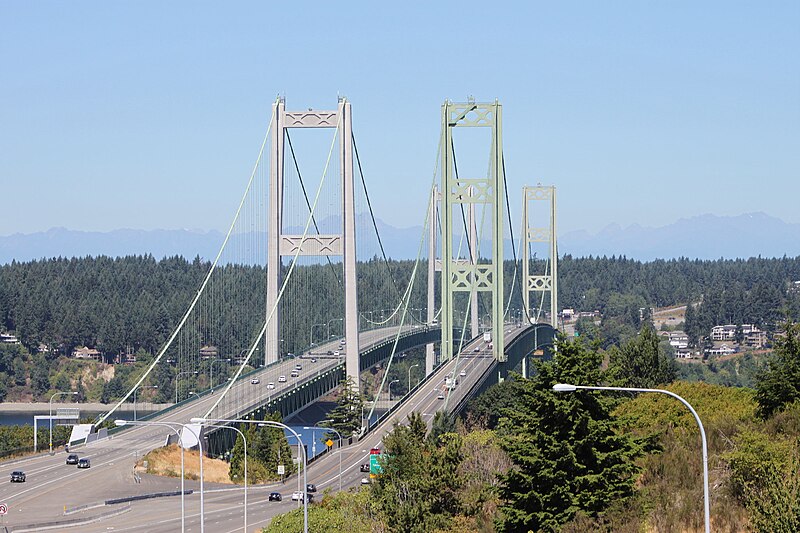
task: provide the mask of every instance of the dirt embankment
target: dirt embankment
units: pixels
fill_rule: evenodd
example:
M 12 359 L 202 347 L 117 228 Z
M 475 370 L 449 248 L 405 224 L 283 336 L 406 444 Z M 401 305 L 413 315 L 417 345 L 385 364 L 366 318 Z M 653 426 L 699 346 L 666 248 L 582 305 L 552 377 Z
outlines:
M 136 472 L 171 477 L 180 477 L 181 467 L 181 449 L 176 445 L 171 445 L 151 451 L 136 463 Z M 204 457 L 203 462 L 204 480 L 208 482 L 232 484 L 229 475 L 229 463 L 221 460 Z M 194 450 L 186 450 L 184 460 L 185 479 L 199 480 L 199 452 Z

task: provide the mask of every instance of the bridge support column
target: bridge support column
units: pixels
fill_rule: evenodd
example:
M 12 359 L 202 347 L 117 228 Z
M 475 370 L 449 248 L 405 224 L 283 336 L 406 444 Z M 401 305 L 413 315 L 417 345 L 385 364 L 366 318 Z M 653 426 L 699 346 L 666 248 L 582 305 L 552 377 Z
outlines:
M 344 322 L 344 331 L 347 341 L 345 349 L 346 375 L 352 377 L 357 385 L 359 381 L 359 365 L 358 308 L 356 284 L 356 257 L 351 104 L 340 97 L 336 111 L 325 111 L 311 110 L 299 112 L 285 112 L 283 99 L 279 98 L 275 104 L 275 114 L 272 125 L 271 164 L 270 174 L 267 285 L 267 316 L 273 315 L 266 328 L 265 343 L 265 365 L 275 361 L 279 358 L 280 310 L 271 313 L 276 304 L 282 276 L 281 269 L 281 256 L 343 256 L 343 277 L 345 297 Z M 342 218 L 341 233 L 326 235 L 292 235 L 282 234 L 283 168 L 285 130 L 289 128 L 337 128 L 339 142 Z
M 558 265 L 556 227 L 556 192 L 554 186 L 523 186 L 523 279 L 523 304 L 525 313 L 531 323 L 535 322 L 536 317 L 531 309 L 530 292 L 547 292 L 550 296 L 550 305 L 551 325 L 556 329 L 558 325 L 558 302 L 557 269 Z M 550 271 L 545 271 L 543 275 L 530 275 L 530 260 L 528 256 L 530 245 L 535 242 L 549 243 L 547 262 Z M 534 201 L 549 201 L 549 221 L 547 226 L 532 227 L 532 214 L 529 204 Z
M 498 363 L 506 360 L 503 321 L 504 310 L 503 274 L 504 183 L 502 173 L 502 106 L 496 101 L 490 104 L 481 104 L 473 102 L 457 103 L 446 101 L 442 107 L 442 148 L 441 153 L 442 183 L 442 353 L 450 357 L 458 345 L 453 336 L 454 292 L 492 292 L 492 330 L 493 354 Z M 477 260 L 462 261 L 454 255 L 453 237 L 454 223 L 454 209 L 462 206 L 458 204 L 477 205 L 490 210 L 492 250 L 491 262 L 476 264 Z M 460 175 L 456 166 L 452 130 L 456 127 L 485 127 L 491 129 L 490 168 L 488 176 L 484 178 L 467 178 Z
M 429 217 L 428 267 L 427 304 L 427 323 L 430 328 L 432 326 L 436 316 L 435 297 L 435 285 L 436 259 L 437 242 L 436 238 L 437 232 L 437 205 L 439 196 L 437 187 L 434 185 L 430 201 L 428 219 Z M 426 346 L 425 375 L 428 376 L 432 374 L 436 365 L 434 344 L 429 342 Z

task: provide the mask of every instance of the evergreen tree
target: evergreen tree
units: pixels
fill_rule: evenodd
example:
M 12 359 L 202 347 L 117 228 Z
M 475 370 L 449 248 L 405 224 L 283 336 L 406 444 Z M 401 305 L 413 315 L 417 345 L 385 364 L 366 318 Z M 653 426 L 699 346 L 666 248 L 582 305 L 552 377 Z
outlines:
M 501 531 L 555 531 L 579 512 L 596 517 L 613 503 L 625 500 L 633 493 L 634 477 L 637 471 L 634 461 L 640 453 L 640 448 L 632 438 L 617 431 L 617 423 L 611 413 L 617 401 L 610 394 L 584 391 L 567 394 L 554 392 L 551 386 L 560 382 L 587 385 L 602 383 L 606 377 L 600 369 L 602 354 L 589 350 L 581 340 L 568 341 L 560 340 L 553 361 L 538 364 L 536 377 L 523 381 L 520 399 L 523 409 L 506 409 L 498 428 L 501 444 L 516 466 L 498 477 L 502 480 L 499 492 L 504 502 L 497 525 Z
M 344 437 L 348 437 L 360 431 L 362 427 L 362 420 L 363 398 L 353 380 L 349 375 L 341 383 L 341 393 L 337 401 L 337 406 L 327 413 L 327 417 L 330 421 L 328 425 L 339 432 Z
M 659 337 L 651 325 L 644 325 L 637 337 L 630 340 L 620 348 L 615 348 L 611 350 L 610 365 L 611 374 L 620 386 L 644 388 L 652 388 L 656 386 L 671 383 L 675 379 L 677 372 L 674 360 L 662 348 Z
M 785 328 L 785 335 L 777 339 L 773 357 L 769 362 L 768 368 L 759 374 L 756 379 L 756 392 L 755 397 L 759 407 L 759 412 L 762 417 L 767 418 L 784 407 L 800 398 L 800 323 L 786 323 Z
M 461 509 L 457 493 L 463 482 L 458 469 L 462 461 L 461 450 L 461 439 L 457 434 L 451 433 L 441 436 L 438 443 L 426 438 L 426 425 L 420 414 L 415 412 L 409 416 L 407 425 L 396 424 L 392 432 L 384 438 L 385 455 L 383 461 L 383 473 L 372 487 L 376 502 L 386 517 L 390 531 L 399 532 L 424 533 L 446 527 L 452 518 Z

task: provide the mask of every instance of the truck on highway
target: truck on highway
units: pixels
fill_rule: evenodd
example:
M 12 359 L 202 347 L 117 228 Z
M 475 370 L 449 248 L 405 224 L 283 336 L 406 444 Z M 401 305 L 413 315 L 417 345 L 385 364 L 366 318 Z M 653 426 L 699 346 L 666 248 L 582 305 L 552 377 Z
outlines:
M 483 333 L 483 341 L 487 343 L 491 342 L 492 338 L 491 337 L 491 332 L 487 332 L 489 331 Z

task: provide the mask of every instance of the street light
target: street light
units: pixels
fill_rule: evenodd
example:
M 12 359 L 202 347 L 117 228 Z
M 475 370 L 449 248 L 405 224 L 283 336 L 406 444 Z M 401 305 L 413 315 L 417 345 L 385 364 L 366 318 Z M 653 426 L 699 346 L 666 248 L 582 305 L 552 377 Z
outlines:
M 342 321 L 342 323 L 344 319 L 342 318 L 333 318 L 327 322 L 328 332 L 328 338 L 332 337 L 331 336 L 330 333 L 330 329 L 331 323 L 337 321 Z
M 314 345 L 313 340 L 313 336 L 314 328 L 318 326 L 326 327 L 325 326 L 327 325 L 324 323 L 320 324 L 314 324 L 311 326 L 310 333 L 310 340 L 309 342 L 312 347 Z
M 192 428 L 185 424 L 177 423 L 170 423 L 150 421 L 132 421 L 121 419 L 117 419 L 114 424 L 119 427 L 128 425 L 141 426 L 162 426 L 170 429 L 175 432 L 178 438 L 178 444 L 181 448 L 181 531 L 185 531 L 185 504 L 184 497 L 185 493 L 184 486 L 185 473 L 184 460 L 184 449 L 181 434 L 173 425 L 180 426 L 185 430 L 189 430 L 197 439 L 200 452 L 200 531 L 204 533 L 204 498 L 203 465 L 203 456 L 202 443 L 200 437 Z
M 139 389 L 145 389 L 149 388 L 154 389 L 158 389 L 158 385 L 154 385 L 152 386 L 143 386 L 135 388 L 133 394 L 133 399 L 134 417 L 134 421 L 137 420 L 136 402 L 137 400 L 137 393 Z M 152 409 L 152 404 L 151 407 Z
M 208 424 L 207 427 L 212 427 L 222 429 L 230 429 L 235 431 L 242 437 L 244 445 L 244 528 L 243 532 L 247 533 L 247 489 L 248 485 L 247 470 L 247 441 L 243 432 L 234 426 L 230 425 L 218 425 Z
M 391 385 L 399 382 L 399 379 L 391 380 L 388 386 L 389 398 L 389 402 L 391 402 Z
M 52 427 L 52 402 L 55 397 L 61 395 L 77 395 L 79 392 L 71 391 L 67 391 L 63 392 L 57 392 L 52 395 L 49 402 L 49 452 L 52 456 L 53 452 Z
M 408 390 L 410 393 L 411 389 L 411 369 L 420 365 L 418 364 L 412 364 L 408 369 Z
M 230 358 L 222 359 L 224 358 L 219 358 L 212 360 L 210 364 L 210 388 L 213 394 L 214 387 L 213 374 L 213 368 L 214 363 L 219 362 L 226 362 L 230 363 Z
M 339 458 L 339 490 L 342 491 L 342 449 L 341 451 L 342 443 L 342 438 L 340 433 L 335 429 L 331 427 L 319 426 L 318 423 L 313 426 L 306 426 L 302 429 L 307 430 L 312 430 L 312 442 L 313 440 L 313 428 L 322 429 L 328 431 L 332 431 L 336 434 L 339 441 L 339 448 L 338 452 Z M 330 422 L 330 420 L 324 420 L 320 422 Z
M 304 516 L 304 533 L 308 533 L 308 513 L 307 468 L 306 470 L 307 459 L 305 451 L 300 437 L 294 429 L 280 422 L 265 420 L 224 419 L 192 418 L 190 421 L 194 424 L 199 424 L 204 425 L 210 423 L 242 423 L 255 424 L 282 428 L 291 432 L 298 442 L 298 455 L 302 449 L 303 465 L 303 479 L 304 487 L 303 494 Z
M 175 380 L 175 402 L 177 405 L 178 401 L 178 380 L 181 375 L 192 374 L 198 374 L 198 371 L 183 371 L 185 372 L 180 372 L 176 375 Z
M 710 511 L 709 494 L 708 471 L 708 462 L 707 441 L 704 427 L 698 415 L 694 409 L 685 399 L 674 393 L 663 389 L 652 389 L 620 387 L 584 386 L 560 383 L 553 386 L 553 390 L 557 392 L 574 392 L 579 389 L 590 390 L 635 392 L 644 393 L 659 393 L 668 395 L 678 400 L 688 408 L 694 417 L 700 430 L 702 444 L 703 466 L 704 502 L 705 533 L 710 533 Z

